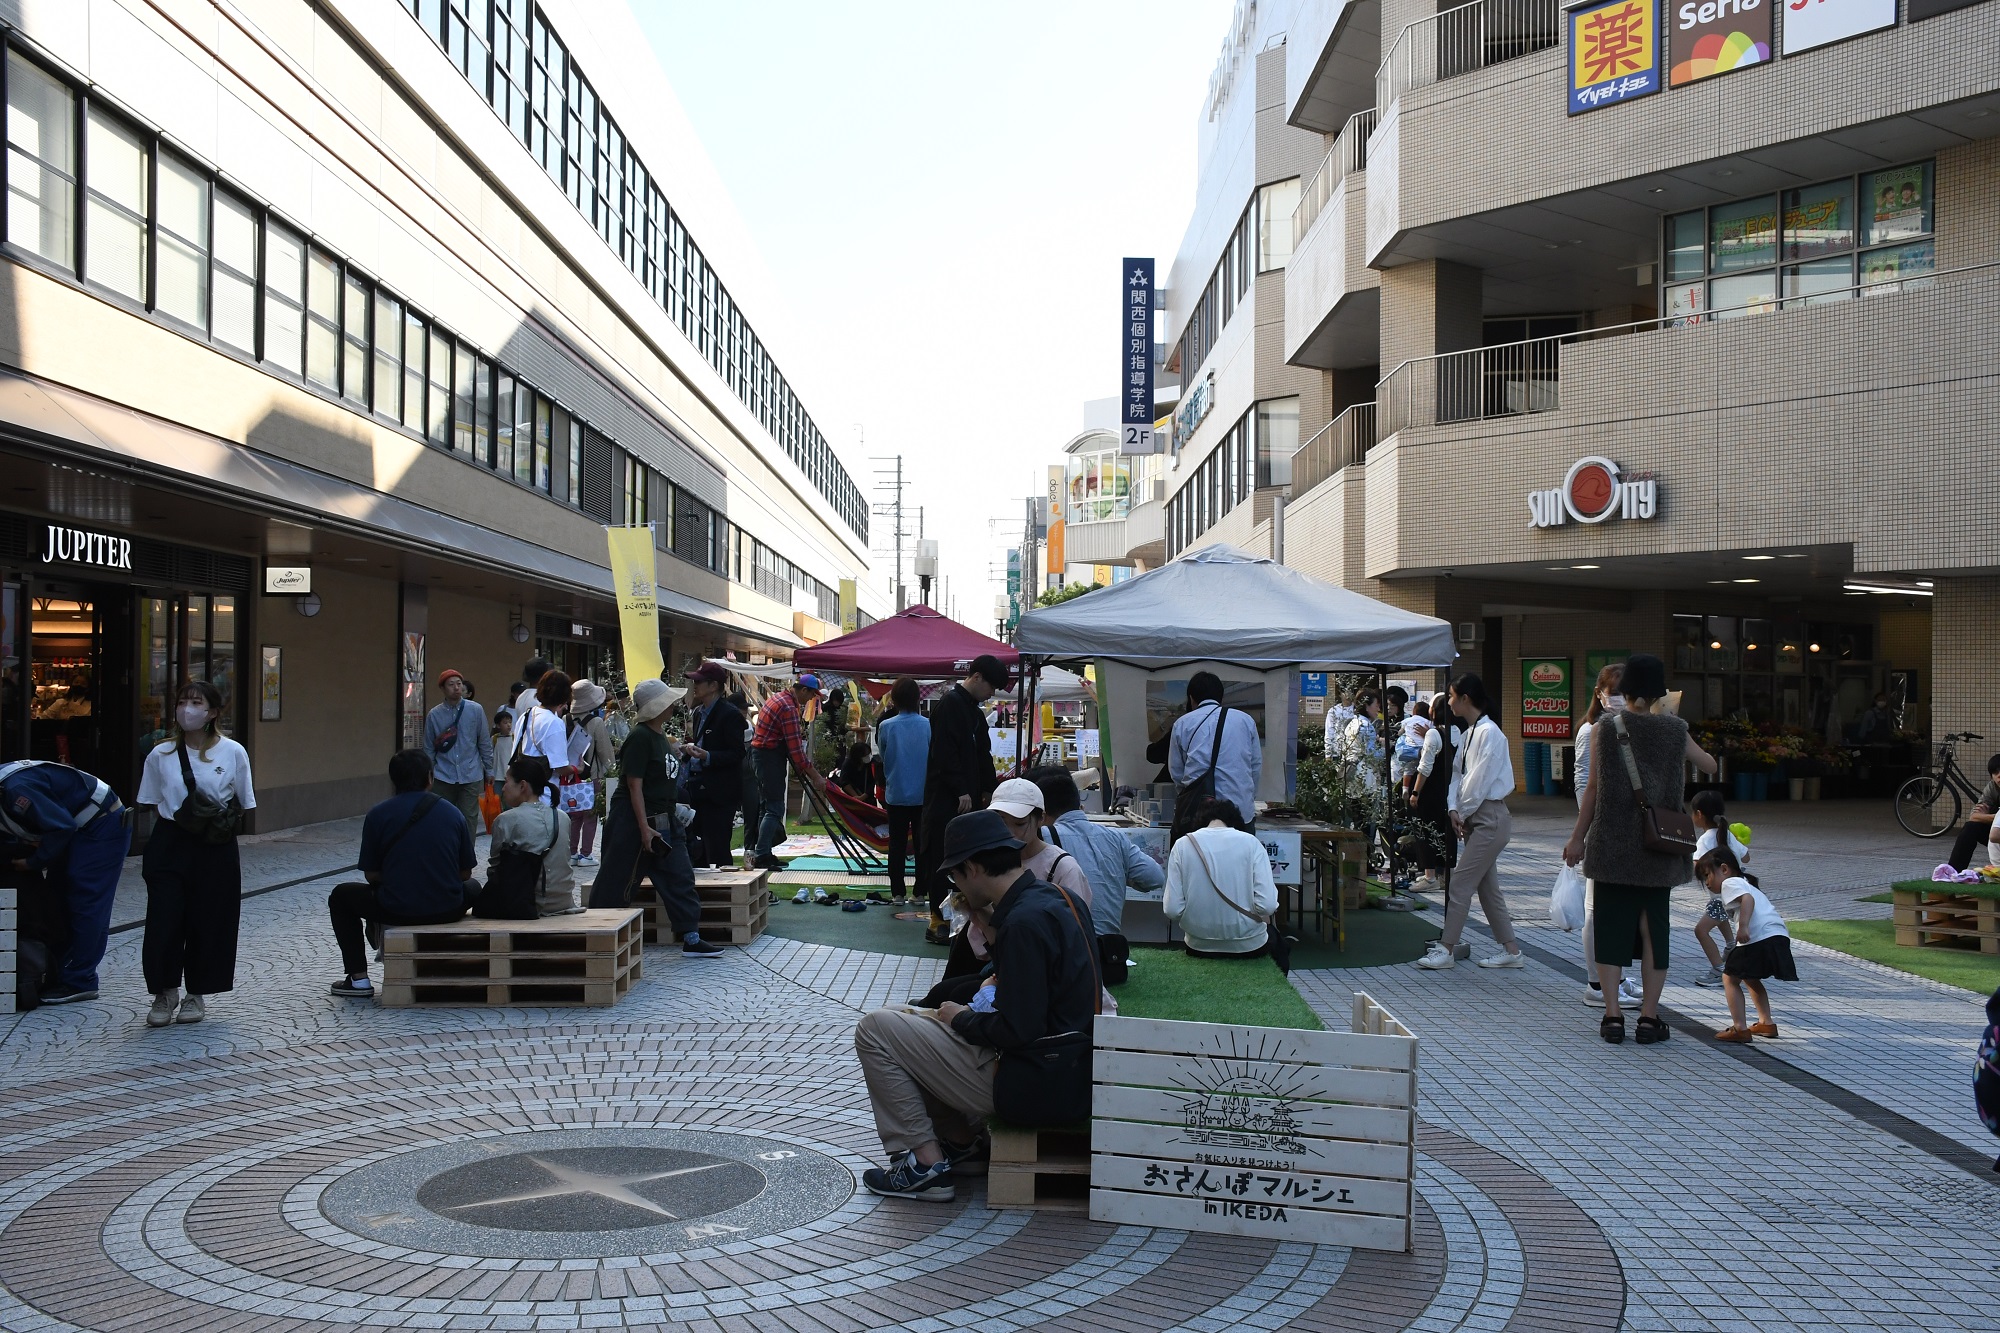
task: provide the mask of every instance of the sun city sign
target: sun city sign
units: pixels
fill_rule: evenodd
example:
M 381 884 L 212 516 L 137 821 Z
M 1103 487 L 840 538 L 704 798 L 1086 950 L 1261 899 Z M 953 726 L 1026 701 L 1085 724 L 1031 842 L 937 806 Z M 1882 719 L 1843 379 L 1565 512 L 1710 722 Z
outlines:
M 1659 484 L 1652 472 L 1622 474 L 1618 464 L 1603 456 L 1588 456 L 1572 464 L 1560 486 L 1528 493 L 1532 528 L 1555 527 L 1571 521 L 1595 525 L 1615 516 L 1642 521 L 1658 518 Z

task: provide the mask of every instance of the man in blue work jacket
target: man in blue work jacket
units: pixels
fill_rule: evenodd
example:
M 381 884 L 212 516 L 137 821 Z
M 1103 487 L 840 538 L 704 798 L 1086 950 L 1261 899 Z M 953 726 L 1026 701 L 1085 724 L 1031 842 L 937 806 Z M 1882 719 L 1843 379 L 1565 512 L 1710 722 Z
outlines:
M 43 1004 L 60 1004 L 97 999 L 99 993 L 97 967 L 105 952 L 115 893 L 131 839 L 123 805 L 105 783 L 83 771 L 59 763 L 25 760 L 0 766 L 0 854 L 19 872 L 47 871 L 50 888 L 63 895 L 72 935 L 67 955 L 56 966 L 56 977 L 42 988 L 40 999 Z

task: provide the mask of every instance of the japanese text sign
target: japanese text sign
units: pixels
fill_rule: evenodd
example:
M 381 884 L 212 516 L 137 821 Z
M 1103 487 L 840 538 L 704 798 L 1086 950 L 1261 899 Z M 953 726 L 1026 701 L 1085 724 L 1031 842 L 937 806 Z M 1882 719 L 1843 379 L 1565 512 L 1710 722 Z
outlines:
M 1783 54 L 1788 56 L 1864 33 L 1894 26 L 1897 16 L 1896 0 L 1785 0 L 1786 6 L 1783 25 Z
M 1152 334 L 1152 309 L 1154 297 L 1155 262 L 1152 258 L 1126 258 L 1121 261 L 1122 310 L 1121 321 L 1120 396 L 1121 402 L 1120 453 L 1130 455 L 1152 454 L 1157 448 L 1154 436 L 1154 346 Z
M 1569 738 L 1571 733 L 1572 700 L 1571 685 L 1571 664 L 1569 658 L 1537 658 L 1522 660 L 1521 736 L 1525 739 L 1544 740 Z
M 1658 0 L 1606 0 L 1602 3 L 1580 5 L 1568 11 L 1569 113 L 1573 115 L 1660 91 L 1662 80 Z

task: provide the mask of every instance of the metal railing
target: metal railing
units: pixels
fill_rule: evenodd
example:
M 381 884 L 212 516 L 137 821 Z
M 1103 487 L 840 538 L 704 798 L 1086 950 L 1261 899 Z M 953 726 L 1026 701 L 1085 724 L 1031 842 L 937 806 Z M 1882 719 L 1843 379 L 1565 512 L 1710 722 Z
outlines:
M 1368 139 L 1377 124 L 1377 111 L 1370 107 L 1350 117 L 1337 136 L 1317 169 L 1302 189 L 1300 202 L 1295 210 L 1293 221 L 1294 246 L 1303 237 L 1345 175 L 1366 169 Z
M 1557 46 L 1562 36 L 1561 0 L 1475 0 L 1421 19 L 1403 28 L 1377 72 L 1376 107 L 1385 111 L 1404 92 Z
M 1561 404 L 1562 349 L 1566 344 L 1692 326 L 1765 313 L 1846 301 L 1859 296 L 1879 296 L 1969 280 L 1966 275 L 2000 276 L 1999 262 L 1770 297 L 1732 307 L 1672 315 L 1495 346 L 1443 353 L 1402 362 L 1377 384 L 1377 441 L 1385 440 L 1406 427 L 1451 424 L 1558 410 Z
M 1291 471 L 1291 495 L 1298 498 L 1348 465 L 1364 462 L 1366 452 L 1376 442 L 1376 403 L 1370 402 L 1352 405 L 1327 423 L 1293 453 Z

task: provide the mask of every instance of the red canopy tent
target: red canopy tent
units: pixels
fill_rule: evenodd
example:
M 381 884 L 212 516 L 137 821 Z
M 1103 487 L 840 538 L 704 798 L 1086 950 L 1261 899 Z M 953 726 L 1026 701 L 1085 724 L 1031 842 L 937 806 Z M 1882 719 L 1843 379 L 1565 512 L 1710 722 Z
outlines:
M 850 676 L 909 676 L 925 679 L 951 679 L 965 674 L 972 659 L 987 653 L 997 658 L 1014 674 L 1018 674 L 1019 654 L 1014 648 L 955 622 L 927 605 L 918 604 L 855 632 L 794 652 L 793 662 L 800 671 L 824 671 Z

